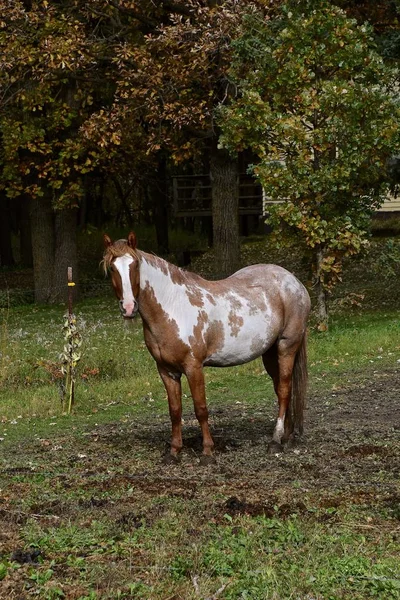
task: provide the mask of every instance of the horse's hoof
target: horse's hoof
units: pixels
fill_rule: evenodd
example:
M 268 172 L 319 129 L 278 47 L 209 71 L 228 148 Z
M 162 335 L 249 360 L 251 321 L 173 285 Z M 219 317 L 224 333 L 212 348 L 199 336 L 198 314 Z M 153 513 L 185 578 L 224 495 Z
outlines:
M 275 454 L 283 452 L 284 449 L 282 444 L 279 443 L 275 441 L 271 441 L 268 446 L 268 453 L 271 454 Z
M 293 449 L 299 446 L 301 446 L 303 441 L 301 436 L 295 434 L 291 434 L 288 439 L 286 445 L 287 449 Z
M 214 456 L 212 455 L 206 455 L 202 454 L 200 458 L 200 465 L 203 466 L 215 465 L 216 464 L 216 460 Z
M 181 457 L 178 455 L 176 455 L 169 453 L 163 457 L 162 462 L 165 465 L 176 465 L 180 463 L 181 461 Z
M 285 444 L 287 449 L 291 449 L 295 447 L 296 445 L 296 441 L 294 437 L 294 436 L 291 435 L 285 440 L 284 441 Z

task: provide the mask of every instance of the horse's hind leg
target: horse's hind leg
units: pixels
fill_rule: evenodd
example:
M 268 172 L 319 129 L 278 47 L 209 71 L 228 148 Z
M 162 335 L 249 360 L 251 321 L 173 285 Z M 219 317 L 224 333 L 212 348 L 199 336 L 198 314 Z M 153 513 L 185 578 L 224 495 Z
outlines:
M 295 359 L 299 344 L 291 342 L 288 339 L 282 338 L 275 343 L 262 357 L 265 368 L 271 377 L 273 381 L 275 392 L 278 398 L 278 416 L 273 435 L 272 440 L 269 445 L 269 451 L 272 453 L 282 451 L 282 441 L 286 441 L 293 432 L 293 426 L 289 404 L 290 405 L 292 382 L 292 376 Z
M 168 397 L 169 409 L 172 428 L 171 447 L 170 454 L 165 455 L 164 462 L 177 462 L 179 459 L 179 454 L 182 448 L 182 408 L 181 375 L 180 373 L 174 374 L 167 369 L 160 365 L 157 365 L 159 373 L 166 389 Z

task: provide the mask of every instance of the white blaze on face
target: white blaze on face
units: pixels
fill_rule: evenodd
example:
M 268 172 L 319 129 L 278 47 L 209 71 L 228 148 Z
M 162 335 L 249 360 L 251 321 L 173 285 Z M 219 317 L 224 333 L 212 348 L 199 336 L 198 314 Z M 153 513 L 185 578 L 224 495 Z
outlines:
M 122 305 L 126 312 L 126 316 L 131 316 L 134 309 L 135 301 L 132 290 L 132 287 L 130 277 L 130 266 L 133 261 L 133 259 L 130 255 L 126 254 L 126 255 L 116 258 L 114 262 L 114 266 L 118 271 L 120 275 L 122 284 Z

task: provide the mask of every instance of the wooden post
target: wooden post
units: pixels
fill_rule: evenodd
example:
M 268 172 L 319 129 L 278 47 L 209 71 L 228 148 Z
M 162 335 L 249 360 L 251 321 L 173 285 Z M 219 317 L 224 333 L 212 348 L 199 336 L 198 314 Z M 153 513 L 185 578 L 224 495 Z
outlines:
M 65 375 L 65 383 L 63 389 L 63 407 L 70 415 L 74 402 L 75 381 L 76 369 L 76 363 L 80 360 L 80 356 L 78 349 L 81 344 L 81 337 L 76 326 L 76 319 L 73 313 L 73 288 L 75 284 L 72 279 L 72 268 L 68 267 L 67 271 L 68 289 L 68 313 L 63 327 L 64 335 L 67 344 L 64 348 L 63 363 L 63 372 Z
M 68 267 L 68 322 L 71 336 L 69 342 L 69 358 L 67 370 L 66 385 L 66 390 L 68 401 L 68 414 L 71 413 L 74 402 L 75 374 L 73 354 L 74 350 L 72 331 L 74 323 L 72 298 L 74 283 L 72 277 L 72 267 Z
M 72 274 L 72 267 L 68 267 L 68 314 L 70 318 L 73 313 L 72 306 L 72 288 L 73 288 L 75 284 L 73 283 Z
M 76 318 L 73 312 L 73 288 L 75 284 L 72 279 L 72 268 L 68 267 L 67 271 L 68 299 L 68 311 L 64 321 L 63 329 L 64 337 L 66 342 L 62 356 L 62 372 L 65 376 L 65 380 L 62 389 L 62 402 L 63 410 L 66 410 L 70 415 L 74 403 L 74 399 L 76 371 L 76 366 L 81 357 L 79 350 L 82 343 L 82 338 L 77 328 Z

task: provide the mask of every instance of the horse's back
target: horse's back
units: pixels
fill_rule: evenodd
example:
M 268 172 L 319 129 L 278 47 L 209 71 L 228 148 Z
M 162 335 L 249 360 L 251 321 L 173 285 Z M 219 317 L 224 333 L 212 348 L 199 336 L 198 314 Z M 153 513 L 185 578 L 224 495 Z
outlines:
M 279 296 L 286 306 L 291 303 L 295 302 L 298 308 L 303 308 L 305 313 L 308 313 L 310 309 L 310 300 L 309 295 L 304 285 L 297 279 L 295 275 L 279 265 L 271 264 L 255 264 L 243 268 L 236 272 L 225 280 L 228 285 L 245 289 L 254 289 L 258 288 L 271 298 Z
M 304 288 L 303 284 L 295 277 L 295 275 L 280 265 L 259 263 L 257 264 L 246 266 L 229 276 L 226 281 L 240 280 L 241 281 L 247 281 L 264 285 L 274 279 L 277 283 L 286 281 L 292 283 L 296 282 L 300 287 Z

